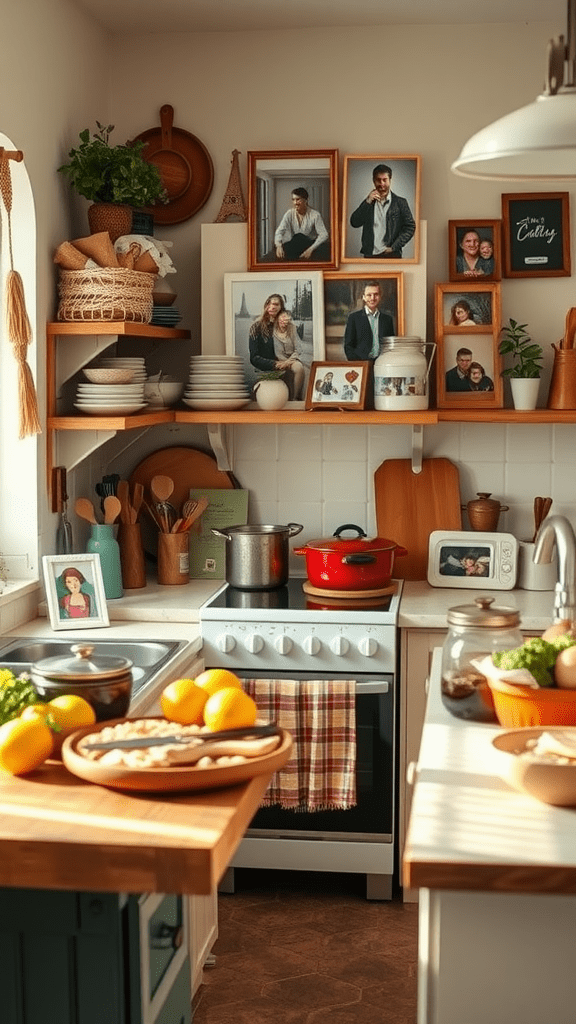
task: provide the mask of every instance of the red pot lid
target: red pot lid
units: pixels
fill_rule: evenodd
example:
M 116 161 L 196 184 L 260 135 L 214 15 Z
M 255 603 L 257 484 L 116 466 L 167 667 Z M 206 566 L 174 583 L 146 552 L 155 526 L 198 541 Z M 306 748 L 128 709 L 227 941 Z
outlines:
M 342 554 L 352 553 L 360 551 L 387 551 L 396 549 L 398 546 L 396 542 L 387 538 L 377 537 L 371 539 L 367 537 L 362 529 L 352 524 L 346 524 L 338 529 L 333 536 L 329 538 L 310 540 L 303 546 L 303 550 L 333 551 Z M 356 530 L 360 536 L 353 538 L 343 538 L 338 535 L 346 530 Z

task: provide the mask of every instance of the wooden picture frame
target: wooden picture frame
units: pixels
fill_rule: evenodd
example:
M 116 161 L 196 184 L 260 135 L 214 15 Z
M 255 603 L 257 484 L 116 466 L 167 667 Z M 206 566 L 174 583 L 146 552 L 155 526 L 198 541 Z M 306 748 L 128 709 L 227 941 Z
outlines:
M 503 274 L 508 278 L 571 276 L 571 270 L 569 192 L 564 192 L 502 194 L 503 251 L 504 255 Z
M 367 384 L 371 369 L 370 360 L 341 362 L 329 360 L 314 362 L 311 368 L 306 399 L 306 410 L 319 409 L 344 409 L 361 410 L 365 408 Z
M 224 273 L 225 336 L 227 355 L 242 355 L 244 376 L 247 387 L 251 390 L 263 373 L 273 371 L 277 359 L 274 349 L 275 340 L 272 331 L 258 331 L 257 322 L 264 317 L 267 304 L 274 296 L 279 296 L 284 309 L 291 314 L 294 330 L 291 331 L 296 356 L 304 369 L 303 378 L 299 368 L 285 373 L 284 378 L 289 387 L 290 397 L 286 408 L 304 408 L 312 362 L 325 357 L 324 342 L 323 276 L 319 270 L 288 270 L 284 272 L 238 273 Z M 300 389 L 299 395 L 295 390 L 298 385 Z
M 70 629 L 82 629 L 109 626 L 109 620 L 99 553 L 59 555 L 45 555 L 42 559 L 43 572 L 50 623 L 52 630 Z
M 372 154 L 368 155 L 345 155 L 343 167 L 343 199 L 341 241 L 342 246 L 341 263 L 370 261 L 378 264 L 395 262 L 419 263 L 420 233 L 421 160 L 419 155 L 398 155 Z M 392 205 L 388 209 L 393 212 L 393 223 L 397 248 L 388 256 L 373 255 L 374 228 L 374 200 L 370 198 L 375 189 L 376 180 L 383 167 L 389 169 L 388 181 Z
M 500 220 L 474 219 L 448 221 L 449 261 L 449 281 L 482 280 L 480 281 L 500 281 L 502 276 L 502 224 Z M 464 251 L 465 239 L 470 235 L 475 235 L 477 239 L 477 253 L 470 252 L 468 262 Z M 491 252 L 483 251 L 487 246 L 491 246 Z
M 378 270 L 374 272 L 327 272 L 323 273 L 324 293 L 325 343 L 325 358 L 341 361 L 349 358 L 345 348 L 346 333 L 350 315 L 365 309 L 362 299 L 364 290 L 370 282 L 377 282 L 380 288 L 382 297 L 378 309 L 387 316 L 382 326 L 388 336 L 390 325 L 386 322 L 391 319 L 393 336 L 403 335 L 405 327 L 404 294 L 404 275 L 400 272 L 383 273 Z M 350 349 L 349 355 L 353 359 L 357 358 Z
M 436 368 L 437 374 L 437 408 L 446 409 L 503 408 L 502 361 L 499 352 L 499 342 L 501 330 L 501 286 L 498 282 L 482 284 L 467 280 L 463 287 L 453 283 L 435 285 L 435 334 L 437 346 Z M 472 316 L 465 318 L 480 322 L 452 322 L 452 308 L 462 303 L 468 306 Z
M 248 152 L 248 270 L 290 269 L 308 267 L 315 269 L 335 269 L 338 265 L 339 240 L 338 233 L 338 149 L 278 151 L 273 150 Z M 304 217 L 303 226 L 299 224 L 299 215 Z M 320 240 L 325 230 L 328 237 L 324 240 Z

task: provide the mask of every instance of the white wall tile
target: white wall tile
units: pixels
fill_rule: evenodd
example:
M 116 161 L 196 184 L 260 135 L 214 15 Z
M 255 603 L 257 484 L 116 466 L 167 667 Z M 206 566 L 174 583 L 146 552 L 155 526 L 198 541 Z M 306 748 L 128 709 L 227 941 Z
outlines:
M 313 502 L 321 502 L 323 493 L 322 476 L 322 463 L 320 459 L 314 462 L 304 462 L 299 465 L 296 473 L 293 464 L 284 471 L 283 465 L 279 464 L 277 491 L 279 501 L 284 503 Z
M 245 426 L 238 426 L 234 428 L 234 453 L 236 459 L 248 458 L 253 459 L 260 457 L 267 459 L 274 459 L 277 455 L 277 429 L 275 425 L 261 425 L 252 424 Z
M 552 457 L 552 428 L 545 425 L 525 423 L 521 424 L 511 424 L 506 427 L 506 448 L 502 455 L 510 462 L 549 463 Z
M 551 464 L 547 462 L 532 463 L 528 466 L 526 462 L 520 461 L 513 463 L 507 463 L 506 468 L 505 491 L 507 503 L 533 502 L 533 498 L 537 495 L 548 496 L 551 491 Z
M 559 462 L 571 464 L 573 474 L 576 467 L 576 424 L 558 424 L 553 427 L 553 458 L 555 462 Z
M 323 430 L 322 426 L 300 426 L 296 425 L 283 427 L 279 430 L 278 443 L 278 456 L 281 461 L 291 462 L 312 461 L 322 459 L 322 450 Z
M 504 459 L 506 440 L 506 426 L 502 424 L 465 423 L 460 426 L 461 448 L 462 461 L 495 463 L 499 455 Z
M 564 502 L 576 506 L 576 475 L 574 463 L 554 462 L 551 468 L 551 477 L 552 481 L 550 495 L 554 497 L 554 502 Z
M 367 476 L 367 465 L 365 459 L 352 461 L 324 462 L 322 466 L 322 495 L 324 502 L 328 503 L 346 501 L 365 502 L 367 498 L 368 485 Z
M 278 477 L 281 468 L 277 462 L 262 458 L 261 460 L 236 460 L 234 464 L 234 472 L 243 488 L 256 493 L 268 500 L 278 500 Z
M 367 450 L 367 428 L 361 425 L 357 426 L 352 425 L 325 426 L 323 434 L 323 456 L 325 461 L 339 461 L 345 458 L 365 458 Z M 345 416 L 346 412 L 341 414 Z

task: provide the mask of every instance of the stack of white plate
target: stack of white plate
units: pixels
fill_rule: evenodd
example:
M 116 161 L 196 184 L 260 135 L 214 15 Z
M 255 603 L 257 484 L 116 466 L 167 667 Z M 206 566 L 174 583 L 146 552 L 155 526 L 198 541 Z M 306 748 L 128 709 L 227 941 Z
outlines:
M 250 395 L 245 382 L 242 358 L 238 356 L 206 356 L 191 356 L 189 380 L 183 400 L 186 405 L 193 409 L 201 410 L 220 409 L 239 409 L 250 402 Z
M 147 404 L 144 397 L 144 385 L 147 378 L 144 358 L 131 358 L 103 357 L 99 363 L 100 367 L 129 369 L 133 371 L 131 383 L 100 383 L 82 382 L 78 384 L 75 407 L 86 414 L 103 416 L 108 415 L 127 415 L 137 412 Z

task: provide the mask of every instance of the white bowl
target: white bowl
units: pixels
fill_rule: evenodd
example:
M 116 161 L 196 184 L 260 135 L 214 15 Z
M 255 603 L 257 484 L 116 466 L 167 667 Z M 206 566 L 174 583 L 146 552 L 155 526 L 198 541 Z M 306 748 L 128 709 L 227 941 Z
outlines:
M 153 382 L 149 381 L 144 384 L 144 397 L 150 406 L 161 407 L 169 407 L 175 404 L 181 397 L 184 390 L 184 382 Z
M 127 384 L 132 380 L 134 373 L 133 369 L 125 368 L 102 367 L 98 368 L 85 368 L 83 372 L 90 382 L 97 384 Z

